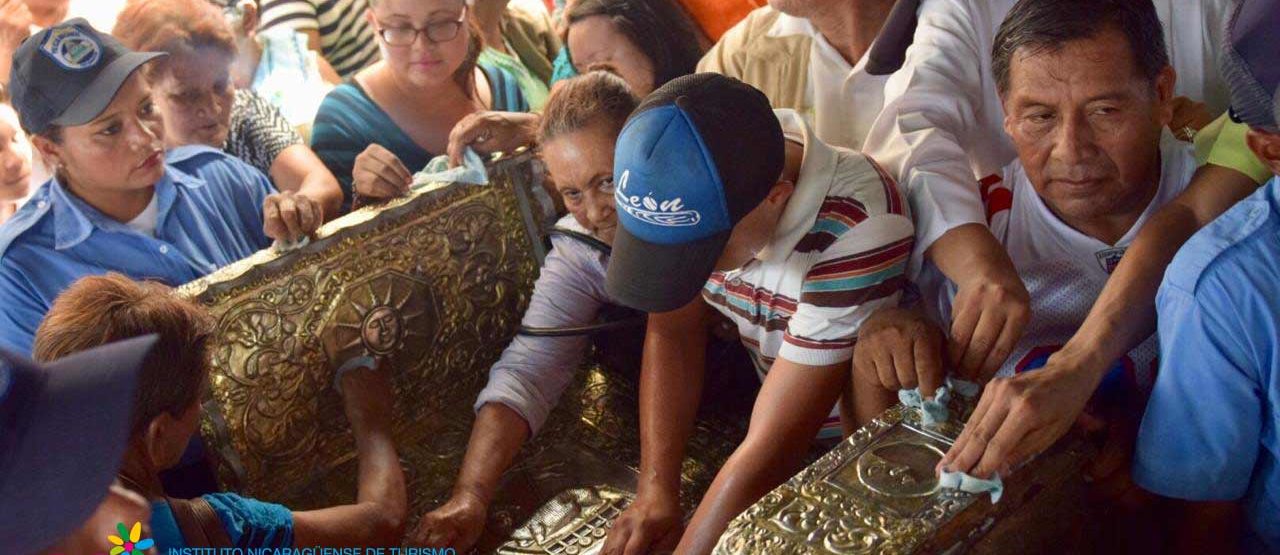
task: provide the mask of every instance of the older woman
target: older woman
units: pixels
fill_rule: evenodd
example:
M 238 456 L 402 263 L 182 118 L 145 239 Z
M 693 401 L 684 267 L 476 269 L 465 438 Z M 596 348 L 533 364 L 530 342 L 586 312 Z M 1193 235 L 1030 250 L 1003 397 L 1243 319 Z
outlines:
M 529 108 L 513 77 L 503 70 L 476 63 L 482 47 L 482 39 L 469 23 L 465 0 L 373 0 L 366 16 L 376 30 L 383 59 L 358 73 L 354 79 L 335 88 L 322 104 L 313 130 L 312 145 L 330 170 L 338 177 L 350 204 L 353 182 L 359 190 L 384 189 L 387 196 L 406 190 L 411 182 L 411 170 L 423 169 L 434 155 L 445 153 L 450 132 L 460 119 L 479 110 L 524 111 Z
M 607 68 L 622 77 L 636 94 L 642 98 L 671 79 L 693 73 L 702 54 L 697 33 L 683 11 L 671 0 L 575 0 L 566 9 L 563 16 L 567 26 L 564 33 L 566 48 L 572 55 L 561 54 L 561 62 L 566 59 L 572 64 L 573 74 L 596 68 Z M 464 119 L 452 133 L 449 154 L 455 164 L 460 163 L 463 147 L 470 146 L 482 153 L 508 151 L 534 141 L 538 117 L 532 114 L 480 113 Z
M 169 58 L 150 65 L 143 74 L 156 91 L 156 106 L 163 117 L 167 148 L 199 143 L 218 148 L 248 163 L 269 176 L 285 196 L 282 209 L 300 213 L 304 222 L 322 222 L 338 215 L 342 197 L 336 180 L 277 109 L 252 91 L 232 87 L 230 69 L 237 56 L 233 33 L 221 11 L 204 0 L 130 0 L 118 19 L 114 33 L 128 48 L 169 53 Z M 288 229 L 289 236 L 301 235 L 301 229 Z
M 614 303 L 604 291 L 605 269 L 617 221 L 613 198 L 613 156 L 616 137 L 638 102 L 621 78 L 605 72 L 595 72 L 567 81 L 551 95 L 539 132 L 545 160 L 558 192 L 570 214 L 557 223 L 558 233 L 552 237 L 553 248 L 542 269 L 522 324 L 529 327 L 571 327 L 592 324 L 603 307 Z M 517 336 L 490 371 L 489 381 L 475 405 L 478 412 L 460 475 L 448 502 L 425 516 L 411 538 L 422 546 L 450 546 L 463 553 L 470 549 L 481 534 L 489 506 L 501 478 L 526 440 L 538 432 L 565 387 L 572 381 L 590 338 Z
M 311 231 L 298 213 L 281 209 L 281 199 L 264 175 L 235 158 L 205 146 L 186 146 L 164 152 L 164 130 L 147 81 L 139 71 L 163 54 L 134 52 L 79 18 L 42 31 L 23 44 L 14 56 L 12 98 L 23 128 L 33 136 L 33 144 L 54 169 L 54 177 L 42 185 L 8 222 L 0 227 L 0 347 L 28 354 L 37 325 L 57 295 L 79 277 L 113 271 L 179 286 L 269 246 L 271 237 L 287 238 L 286 230 Z

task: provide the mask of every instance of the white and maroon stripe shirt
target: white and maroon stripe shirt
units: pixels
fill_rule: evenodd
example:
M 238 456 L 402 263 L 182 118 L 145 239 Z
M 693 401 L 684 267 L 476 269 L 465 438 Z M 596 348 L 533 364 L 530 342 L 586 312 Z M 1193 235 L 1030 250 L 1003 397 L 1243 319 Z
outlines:
M 824 366 L 850 362 L 858 329 L 866 318 L 881 306 L 897 304 L 906 280 L 905 272 L 914 241 L 914 230 L 908 208 L 893 179 L 871 159 L 855 151 L 830 146 L 820 141 L 796 111 L 774 110 L 788 139 L 804 145 L 804 155 L 799 177 L 770 244 L 742 268 L 713 273 L 703 289 L 703 299 L 734 322 L 762 380 L 777 358 L 809 366 Z M 841 433 L 837 402 L 818 435 L 818 439 L 839 438 Z

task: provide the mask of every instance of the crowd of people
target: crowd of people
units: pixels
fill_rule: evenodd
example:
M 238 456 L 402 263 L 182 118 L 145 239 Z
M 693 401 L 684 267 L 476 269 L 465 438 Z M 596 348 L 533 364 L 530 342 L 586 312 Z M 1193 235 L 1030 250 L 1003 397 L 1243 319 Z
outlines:
M 407 194 L 416 172 L 438 159 L 460 166 L 465 156 L 535 146 L 563 211 L 522 324 L 530 328 L 578 328 L 619 307 L 647 313 L 639 364 L 641 458 L 635 498 L 610 527 L 603 554 L 710 553 L 732 518 L 799 471 L 811 446 L 853 433 L 909 393 L 927 401 L 980 387 L 974 412 L 936 470 L 987 484 L 1005 480 L 1076 427 L 1100 447 L 1084 469 L 1093 500 L 1106 505 L 1108 544 L 1144 551 L 1280 553 L 1280 62 L 1280 0 L 208 0 L 134 0 L 88 5 L 68 0 L 0 0 L 0 203 L 0 541 L 28 553 L 97 553 L 108 533 L 131 548 L 417 545 L 469 551 L 480 538 L 502 479 L 577 374 L 589 343 L 582 334 L 517 335 L 490 370 L 458 477 L 449 498 L 413 522 L 391 427 L 396 415 L 387 367 L 364 356 L 333 369 L 357 448 L 359 471 L 354 504 L 302 511 L 217 490 L 184 471 L 204 448 L 196 432 L 209 375 L 211 324 L 203 308 L 171 295 L 173 289 L 274 244 L 294 244 L 355 207 Z M 747 432 L 687 521 L 680 497 L 681 464 L 708 378 L 728 368 L 759 382 Z M 748 355 L 740 364 L 722 349 L 725 328 Z

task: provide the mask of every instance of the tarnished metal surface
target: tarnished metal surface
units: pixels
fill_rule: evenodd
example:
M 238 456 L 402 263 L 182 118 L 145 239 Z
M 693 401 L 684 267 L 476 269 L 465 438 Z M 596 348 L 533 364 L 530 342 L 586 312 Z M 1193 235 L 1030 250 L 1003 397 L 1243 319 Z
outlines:
M 383 205 L 358 210 L 323 227 L 311 243 L 286 255 L 266 250 L 179 290 L 209 308 L 218 322 L 212 348 L 214 368 L 201 431 L 218 460 L 223 488 L 302 510 L 353 501 L 357 463 L 354 442 L 332 383 L 334 366 L 356 354 L 384 355 L 394 371 L 396 419 L 394 434 L 405 470 L 414 518 L 445 500 L 458 473 L 474 416 L 471 405 L 487 380 L 488 371 L 517 328 L 536 277 L 541 220 L 534 193 L 541 185 L 542 170 L 528 153 L 491 164 L 489 186 L 442 184 Z M 521 453 L 495 499 L 479 550 L 518 553 L 583 553 L 602 538 L 609 521 L 633 494 L 639 451 L 636 386 L 629 379 L 590 365 L 567 391 L 542 432 Z M 745 414 L 723 414 L 698 422 L 684 474 L 684 499 L 690 509 L 745 431 Z
M 716 553 L 877 554 L 911 553 L 944 523 L 974 501 L 973 495 L 938 490 L 934 467 L 960 431 L 953 423 L 930 431 L 920 424 L 918 411 L 897 406 L 851 436 L 826 455 L 779 488 L 775 489 L 733 521 L 717 546 Z
M 1080 469 L 1090 453 L 1076 437 L 1070 437 L 1007 481 L 1003 501 L 993 506 L 986 496 L 939 489 L 934 468 L 958 436 L 973 405 L 958 396 L 951 405 L 951 413 L 962 416 L 939 427 L 926 427 L 920 422 L 919 411 L 898 405 L 861 429 L 783 485 L 771 492 L 733 520 L 714 551 L 719 555 L 781 553 L 809 555 L 955 553 L 971 551 L 989 553 L 1088 552 L 1088 539 L 1076 538 L 1088 511 Z

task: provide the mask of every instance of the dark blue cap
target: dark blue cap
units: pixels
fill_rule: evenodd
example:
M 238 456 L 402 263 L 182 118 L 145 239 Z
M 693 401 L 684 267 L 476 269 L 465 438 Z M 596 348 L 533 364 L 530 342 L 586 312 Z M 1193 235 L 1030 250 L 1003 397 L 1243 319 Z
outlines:
M 154 334 L 103 346 L 41 366 L 15 354 L 0 351 L 0 516 L 0 545 L 15 546 L 23 552 L 39 552 L 74 531 L 88 519 L 105 496 L 119 469 L 128 443 L 138 370 L 156 340 Z
M 1276 56 L 1280 51 L 1280 0 L 1237 0 L 1233 6 L 1227 29 L 1221 64 L 1223 78 L 1230 90 L 1233 120 L 1252 126 L 1280 134 L 1280 64 L 1276 63 Z
M 19 116 L 21 125 L 28 133 L 39 134 L 54 126 L 75 126 L 87 124 L 103 113 L 129 76 L 146 62 L 165 54 L 132 51 L 110 35 L 98 31 L 81 17 L 45 29 L 26 39 L 14 53 L 9 82 L 12 103 Z
M 782 173 L 784 158 L 783 132 L 765 94 L 743 82 L 717 74 L 705 73 L 675 78 L 644 99 L 618 136 L 615 158 L 615 201 L 620 225 L 615 235 L 606 283 L 609 294 L 625 305 L 649 312 L 663 312 L 679 308 L 694 299 L 713 270 L 735 225 L 764 200 Z

